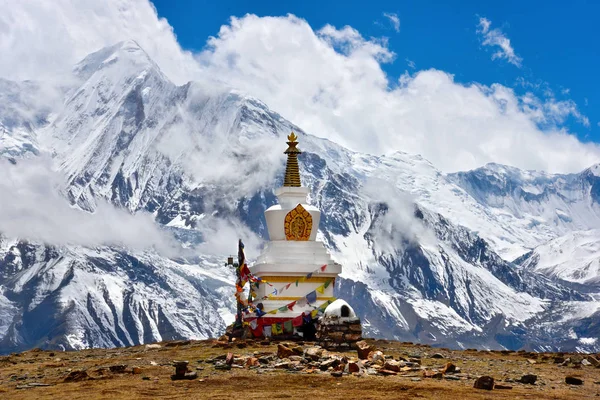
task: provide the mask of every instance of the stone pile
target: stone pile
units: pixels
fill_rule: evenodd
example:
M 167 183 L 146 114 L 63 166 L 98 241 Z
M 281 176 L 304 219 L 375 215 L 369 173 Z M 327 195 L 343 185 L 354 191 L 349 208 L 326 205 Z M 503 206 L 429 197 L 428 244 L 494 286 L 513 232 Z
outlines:
M 203 363 L 213 364 L 216 370 L 228 370 L 234 368 L 241 368 L 256 369 L 258 374 L 279 370 L 285 370 L 292 372 L 311 374 L 330 374 L 335 377 L 350 375 L 362 376 L 367 375 L 382 375 L 386 376 L 403 374 L 421 378 L 437 378 L 466 379 L 467 375 L 461 375 L 458 367 L 451 363 L 446 363 L 438 369 L 430 369 L 421 366 L 421 359 L 413 357 L 399 357 L 395 358 L 371 347 L 363 341 L 356 342 L 357 353 L 340 353 L 331 351 L 321 346 L 315 345 L 302 346 L 297 343 L 278 343 L 277 353 L 256 351 L 250 355 L 238 355 L 230 353 L 203 360 Z
M 355 343 L 362 340 L 362 330 L 360 322 L 352 322 L 346 321 L 338 324 L 319 324 L 318 326 L 316 335 L 317 339 L 322 346 L 328 349 L 336 349 L 343 350 L 355 348 Z

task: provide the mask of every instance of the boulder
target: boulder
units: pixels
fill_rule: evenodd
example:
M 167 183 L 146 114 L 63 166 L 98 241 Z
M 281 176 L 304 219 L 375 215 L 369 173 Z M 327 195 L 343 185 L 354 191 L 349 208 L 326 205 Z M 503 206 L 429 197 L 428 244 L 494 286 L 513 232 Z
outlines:
M 506 385 L 495 384 L 494 387 L 494 389 L 503 390 L 510 390 L 514 387 Z
M 587 356 L 586 359 L 592 366 L 596 367 L 600 367 L 600 359 L 599 361 L 596 357 L 589 355 L 591 356 Z
M 288 358 L 296 353 L 290 348 L 282 344 L 278 344 L 277 349 L 277 357 L 281 359 Z
M 488 376 L 481 376 L 475 380 L 474 385 L 473 387 L 477 389 L 490 390 L 492 390 L 494 386 L 494 380 L 492 377 Z
M 86 371 L 82 370 L 76 370 L 71 372 L 64 378 L 64 382 L 77 382 L 85 380 L 90 379 L 90 378 Z
M 246 359 L 245 365 L 248 367 L 253 367 L 260 366 L 260 362 L 259 362 L 258 358 L 254 357 L 248 357 L 250 358 Z
M 444 374 L 452 373 L 456 372 L 457 367 L 453 363 L 449 362 L 447 363 L 446 363 L 441 372 Z
M 583 385 L 583 380 L 577 377 L 569 376 L 568 375 L 565 379 L 566 384 L 573 385 Z
M 443 378 L 443 374 L 441 372 L 426 370 L 427 371 L 423 371 L 423 377 L 428 378 L 438 379 L 442 379 Z
M 393 360 L 386 360 L 383 367 L 384 369 L 392 371 L 399 372 L 402 365 L 400 362 Z
M 380 369 L 378 372 L 379 372 L 379 374 L 387 376 L 393 375 L 397 375 L 398 374 L 397 372 L 384 369 Z
M 307 348 L 304 352 L 305 357 L 309 358 L 315 361 L 319 360 L 323 354 L 323 349 L 319 347 L 309 347 L 311 348 Z
M 431 358 L 436 359 L 442 359 L 445 357 L 440 353 L 436 353 L 432 355 Z
M 347 371 L 345 372 L 352 373 L 356 373 L 361 372 L 364 368 L 364 367 L 361 361 L 356 362 L 350 361 L 346 366 Z
M 529 384 L 534 385 L 536 382 L 538 377 L 536 376 L 538 375 L 531 374 L 528 374 L 524 375 L 517 381 L 524 384 Z
M 358 358 L 364 360 L 364 359 L 368 359 L 368 355 L 373 351 L 372 345 L 371 347 L 366 341 L 360 341 L 356 343 L 357 352 L 358 354 Z
M 372 351 L 368 356 L 368 360 L 375 364 L 378 364 L 383 365 L 385 362 L 385 357 L 382 351 Z

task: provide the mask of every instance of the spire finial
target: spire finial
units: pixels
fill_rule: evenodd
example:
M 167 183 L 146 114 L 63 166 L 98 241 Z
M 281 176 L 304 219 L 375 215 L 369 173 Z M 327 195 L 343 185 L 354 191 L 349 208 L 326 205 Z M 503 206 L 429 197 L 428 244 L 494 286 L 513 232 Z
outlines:
M 295 147 L 299 144 L 296 140 L 298 139 L 294 132 L 290 132 L 292 133 L 287 137 L 288 141 L 287 143 L 289 147 L 284 153 L 288 156 L 287 160 L 285 176 L 284 181 L 284 187 L 301 187 L 301 185 L 297 155 L 302 153 L 300 150 Z

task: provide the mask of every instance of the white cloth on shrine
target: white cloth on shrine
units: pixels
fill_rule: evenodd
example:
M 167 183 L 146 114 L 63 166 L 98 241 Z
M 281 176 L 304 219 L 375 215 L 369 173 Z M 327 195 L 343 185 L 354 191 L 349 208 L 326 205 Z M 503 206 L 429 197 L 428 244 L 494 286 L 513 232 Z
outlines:
M 266 337 L 271 337 L 272 335 L 272 327 L 270 326 L 264 326 L 263 329 L 263 335 Z

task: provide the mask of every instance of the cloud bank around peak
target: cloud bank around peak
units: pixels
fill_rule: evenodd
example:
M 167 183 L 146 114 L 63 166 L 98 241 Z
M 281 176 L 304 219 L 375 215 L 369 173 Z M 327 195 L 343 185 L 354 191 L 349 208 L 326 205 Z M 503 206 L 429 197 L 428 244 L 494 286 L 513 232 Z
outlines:
M 488 86 L 475 83 L 463 84 L 456 81 L 451 73 L 434 69 L 415 71 L 396 78 L 388 76 L 382 68 L 382 64 L 395 62 L 396 56 L 389 48 L 385 39 L 365 38 L 355 28 L 327 26 L 315 30 L 304 20 L 295 16 L 263 17 L 248 15 L 238 18 L 234 17 L 208 40 L 205 50 L 194 55 L 181 49 L 171 27 L 166 20 L 158 17 L 152 4 L 145 0 L 108 0 L 103 4 L 90 0 L 58 0 L 40 5 L 34 0 L 15 2 L 0 0 L 0 7 L 8 12 L 0 15 L 0 54 L 12 54 L 0 61 L 0 77 L 19 79 L 41 76 L 70 67 L 90 52 L 123 40 L 134 39 L 175 83 L 181 84 L 189 80 L 217 79 L 256 97 L 309 133 L 335 141 L 353 150 L 381 154 L 398 150 L 421 154 L 442 170 L 451 171 L 475 168 L 489 162 L 508 164 L 522 168 L 561 172 L 581 171 L 600 159 L 600 147 L 595 144 L 581 142 L 562 127 L 566 118 L 573 117 L 584 125 L 586 120 L 574 103 L 540 99 L 530 94 L 520 95 L 512 89 L 498 84 Z M 504 41 L 488 40 L 511 59 Z M 482 35 L 495 35 L 495 31 L 484 21 L 480 28 Z

